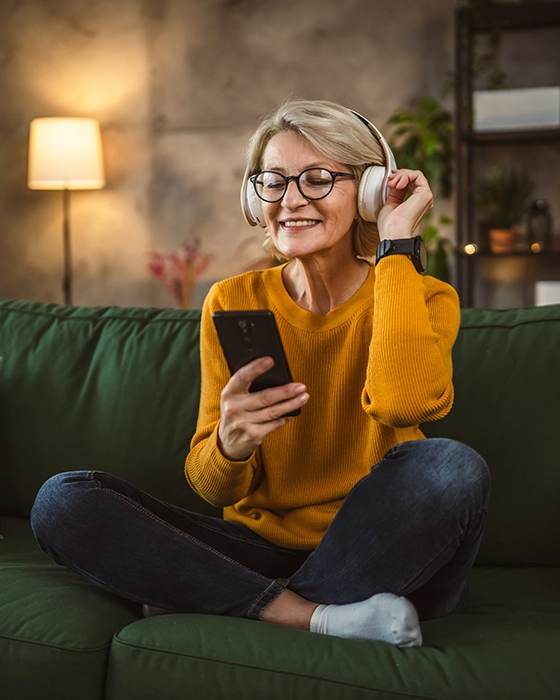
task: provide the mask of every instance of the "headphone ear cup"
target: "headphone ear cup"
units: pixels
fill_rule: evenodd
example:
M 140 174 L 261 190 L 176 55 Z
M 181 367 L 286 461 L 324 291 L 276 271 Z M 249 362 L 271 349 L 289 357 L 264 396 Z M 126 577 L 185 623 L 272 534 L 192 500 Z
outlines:
M 250 173 L 246 169 L 244 176 L 240 194 L 241 209 L 245 219 L 249 225 L 254 226 L 266 227 L 260 201 L 249 179 Z
M 374 165 L 368 167 L 364 172 L 359 183 L 358 196 L 358 212 L 361 218 L 369 222 L 376 222 L 380 211 L 387 200 L 388 192 L 387 182 L 388 176 L 387 167 Z

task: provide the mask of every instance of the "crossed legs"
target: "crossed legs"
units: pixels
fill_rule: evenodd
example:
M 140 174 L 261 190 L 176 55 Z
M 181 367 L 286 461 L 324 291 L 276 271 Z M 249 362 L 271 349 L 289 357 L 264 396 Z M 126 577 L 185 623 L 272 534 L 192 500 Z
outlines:
M 471 449 L 452 440 L 432 439 L 398 444 L 352 489 L 318 547 L 312 553 L 276 547 L 241 525 L 192 513 L 159 501 L 114 476 L 96 472 L 68 472 L 53 477 L 41 488 L 32 512 L 32 525 L 39 545 L 52 559 L 117 595 L 175 612 L 199 612 L 256 618 L 309 630 L 311 618 L 315 615 L 317 631 L 329 630 L 328 621 L 341 616 L 340 609 L 377 598 L 376 606 L 369 604 L 372 628 L 380 617 L 380 593 L 387 593 L 414 606 L 422 620 L 458 611 L 467 597 L 468 575 L 478 550 L 484 524 L 489 488 L 488 470 L 483 460 Z M 357 616 L 364 619 L 364 608 Z

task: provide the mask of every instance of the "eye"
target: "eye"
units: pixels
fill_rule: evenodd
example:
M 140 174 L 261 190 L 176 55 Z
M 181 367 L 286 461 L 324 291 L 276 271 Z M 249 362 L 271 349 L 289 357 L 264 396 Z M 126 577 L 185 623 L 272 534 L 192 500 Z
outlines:
M 328 171 L 320 169 L 307 170 L 302 175 L 302 179 L 308 186 L 319 188 L 329 187 L 332 181 L 332 177 Z
M 276 173 L 270 172 L 262 172 L 257 181 L 257 185 L 264 189 L 272 191 L 284 188 L 285 184 L 284 178 L 280 175 Z

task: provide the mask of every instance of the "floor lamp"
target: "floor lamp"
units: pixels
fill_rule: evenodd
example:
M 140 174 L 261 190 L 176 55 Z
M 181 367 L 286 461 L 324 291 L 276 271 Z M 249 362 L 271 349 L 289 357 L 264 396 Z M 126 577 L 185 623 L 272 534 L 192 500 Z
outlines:
M 100 189 L 104 187 L 105 183 L 99 123 L 96 119 L 60 117 L 62 118 L 39 118 L 32 120 L 30 127 L 28 173 L 28 188 L 40 190 L 62 190 L 63 204 L 63 225 L 64 259 L 63 290 L 64 304 L 72 305 L 72 271 L 70 237 L 69 208 L 70 190 Z

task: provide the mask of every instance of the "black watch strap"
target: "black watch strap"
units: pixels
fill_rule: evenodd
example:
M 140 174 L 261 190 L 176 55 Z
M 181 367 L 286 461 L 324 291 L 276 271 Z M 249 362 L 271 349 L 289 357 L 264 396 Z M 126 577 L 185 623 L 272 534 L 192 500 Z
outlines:
M 420 236 L 416 236 L 412 238 L 388 239 L 381 240 L 376 251 L 376 264 L 383 258 L 393 254 L 404 255 L 409 255 L 417 271 L 422 274 L 425 270 L 425 246 Z

